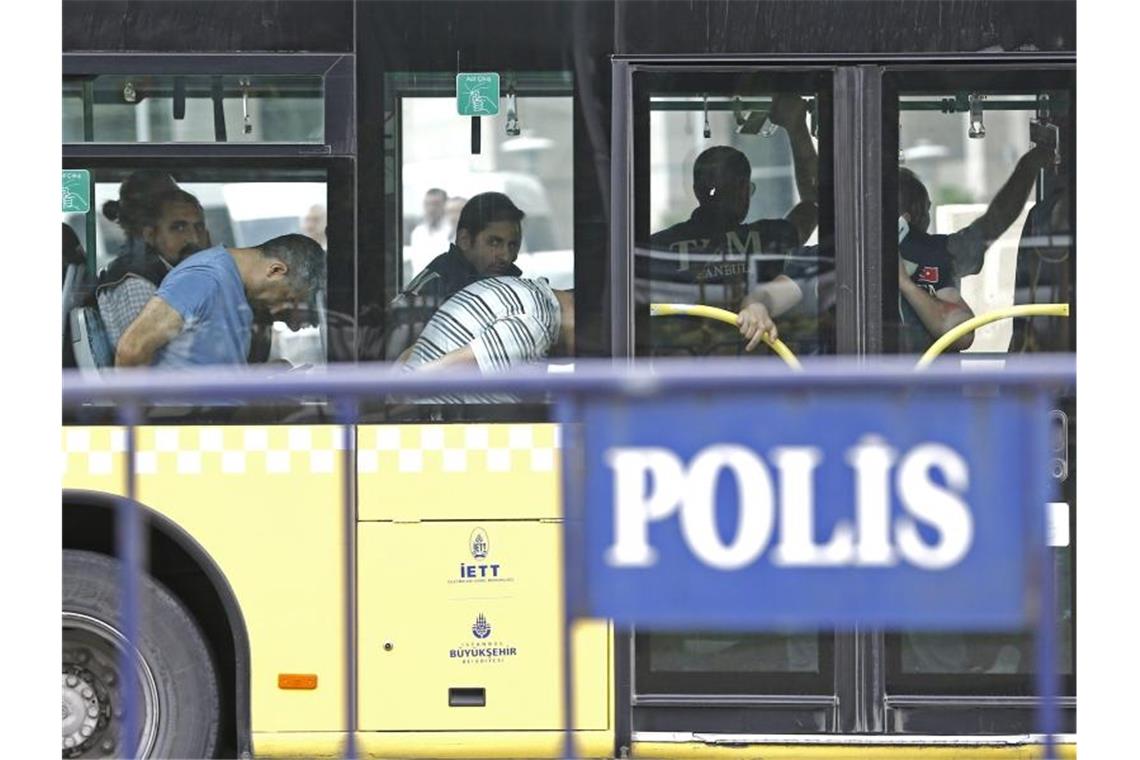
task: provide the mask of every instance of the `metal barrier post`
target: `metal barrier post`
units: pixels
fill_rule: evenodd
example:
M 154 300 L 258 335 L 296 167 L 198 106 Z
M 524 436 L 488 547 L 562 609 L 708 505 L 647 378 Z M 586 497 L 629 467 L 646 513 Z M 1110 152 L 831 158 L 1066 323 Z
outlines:
M 139 420 L 139 410 L 135 404 L 124 404 L 119 411 L 119 419 L 125 426 L 125 498 L 117 500 L 115 527 L 115 544 L 120 563 L 122 626 L 127 645 L 120 655 L 123 720 L 120 746 L 129 757 L 136 757 L 140 750 L 145 753 L 147 748 L 136 745 L 140 722 L 140 685 L 136 679 L 137 665 L 134 655 L 140 635 L 140 579 L 143 568 L 144 540 L 141 524 L 141 517 L 137 506 L 136 463 L 136 427 Z
M 1037 689 L 1039 701 L 1038 726 L 1044 736 L 1044 760 L 1053 760 L 1057 757 L 1055 739 L 1059 722 L 1057 699 L 1056 667 L 1057 663 L 1056 640 L 1057 610 L 1053 555 L 1052 547 L 1046 543 L 1039 556 L 1040 576 L 1040 589 L 1036 641 L 1037 656 Z
M 577 405 L 574 398 L 570 397 L 558 403 L 557 419 L 563 443 L 563 462 L 562 471 L 563 487 L 562 560 L 563 578 L 562 611 L 563 615 L 562 636 L 563 715 L 562 758 L 576 758 L 577 754 L 573 739 L 574 717 L 574 688 L 573 625 L 576 615 L 574 604 L 578 587 L 578 579 L 566 559 L 578 553 L 577 532 L 581 524 L 580 501 L 579 490 L 581 486 L 581 447 L 569 438 L 578 436 L 578 431 L 573 426 L 577 417 Z
M 358 405 L 356 399 L 342 398 L 337 401 L 338 417 L 342 426 L 342 518 L 344 522 L 344 574 L 343 578 L 344 596 L 345 655 L 344 666 L 346 732 L 344 757 L 348 760 L 357 760 L 356 732 L 358 723 L 357 715 L 356 558 L 356 497 L 355 427 L 358 414 Z

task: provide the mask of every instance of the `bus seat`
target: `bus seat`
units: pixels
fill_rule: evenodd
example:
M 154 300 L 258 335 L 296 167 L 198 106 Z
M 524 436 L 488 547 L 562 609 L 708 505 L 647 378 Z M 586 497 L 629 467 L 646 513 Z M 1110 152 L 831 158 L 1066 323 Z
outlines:
M 62 288 L 62 327 L 66 327 L 70 312 L 78 304 L 79 288 L 82 277 L 82 266 L 78 264 L 68 264 L 65 269 Z
M 114 352 L 97 308 L 90 306 L 80 306 L 72 309 L 70 313 L 70 322 L 72 345 L 77 367 L 84 371 L 96 371 L 101 368 L 114 366 Z

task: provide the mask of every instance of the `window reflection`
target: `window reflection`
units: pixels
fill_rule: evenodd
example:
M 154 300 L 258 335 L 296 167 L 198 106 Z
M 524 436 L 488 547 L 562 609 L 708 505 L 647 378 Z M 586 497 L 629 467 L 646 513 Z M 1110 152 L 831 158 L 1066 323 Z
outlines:
M 324 141 L 324 83 L 320 76 L 286 75 L 100 75 L 91 78 L 91 122 L 87 126 L 95 143 L 155 143 L 159 142 L 320 143 Z M 85 142 L 83 111 L 83 84 L 79 79 L 64 82 L 63 134 L 65 142 Z
M 326 271 L 322 214 L 328 197 L 322 170 L 308 172 L 314 181 L 177 181 L 178 172 L 140 170 L 97 177 L 92 212 L 98 219 L 93 243 L 96 274 L 90 296 L 72 308 L 65 329 L 73 346 L 74 361 L 83 369 L 98 369 L 139 360 L 146 365 L 235 364 L 274 362 L 289 367 L 324 363 L 325 350 L 320 328 L 324 307 Z M 173 337 L 138 354 L 138 332 L 146 319 L 159 317 L 162 305 L 179 316 Z M 232 284 L 224 293 L 205 294 L 203 279 Z M 193 338 L 209 324 L 215 334 L 206 342 Z M 273 261 L 285 262 L 285 268 L 271 266 Z M 223 302 L 230 308 L 214 309 Z
M 699 304 L 725 310 L 737 324 L 685 317 L 654 317 L 637 332 L 637 353 L 655 356 L 766 355 L 760 336 L 779 337 L 800 355 L 833 352 L 834 262 L 829 235 L 820 236 L 821 219 L 830 230 L 829 199 L 821 197 L 820 144 L 821 109 L 828 110 L 820 90 L 776 85 L 759 77 L 734 74 L 722 76 L 651 75 L 643 80 L 648 93 L 644 127 L 650 146 L 637 157 L 637 188 L 649 198 L 638 201 L 638 242 L 635 252 L 635 299 L 640 311 L 655 303 Z
M 1023 302 L 1072 302 L 1071 279 L 1066 276 L 1069 237 L 1068 168 L 1055 136 L 1067 127 L 1067 115 L 1052 107 L 1044 122 L 1038 118 L 1039 95 L 1007 92 L 975 97 L 983 110 L 985 134 L 971 137 L 971 113 L 967 110 L 948 114 L 924 108 L 926 103 L 954 102 L 954 93 L 903 95 L 900 99 L 898 200 L 900 297 L 897 314 L 887 321 L 901 352 L 920 353 L 951 327 L 973 316 L 985 314 Z M 1002 320 L 983 326 L 950 349 L 983 353 L 1026 349 L 1026 323 Z M 1056 337 L 1067 335 L 1070 326 L 1062 320 L 1037 318 L 1029 345 L 1042 345 L 1041 329 Z M 1031 142 L 1031 123 L 1053 125 L 1052 141 Z M 1063 351 L 1065 340 L 1044 339 L 1044 343 Z M 1064 100 L 1054 94 L 1054 103 Z
M 524 363 L 543 362 L 554 371 L 574 357 L 574 254 L 573 109 L 570 75 L 558 72 L 504 74 L 499 114 L 478 119 L 478 151 L 473 148 L 472 119 L 457 114 L 454 77 L 429 74 L 393 74 L 388 76 L 389 109 L 400 132 L 388 135 L 401 160 L 388 185 L 394 243 L 384 263 L 389 290 L 382 308 L 382 331 L 366 331 L 363 356 L 398 362 L 405 371 L 436 371 L 455 365 L 477 366 L 485 372 L 499 372 Z M 411 399 L 419 408 L 398 410 L 420 418 L 500 418 L 503 405 L 519 401 L 508 397 Z
M 635 218 L 634 299 L 639 320 L 635 334 L 637 354 L 657 357 L 770 356 L 758 334 L 770 328 L 798 355 L 834 352 L 834 263 L 830 190 L 830 77 L 820 74 L 780 77 L 758 73 L 643 72 L 634 75 L 634 200 Z M 834 688 L 831 664 L 834 636 L 830 632 L 796 631 L 753 635 L 640 632 L 636 639 L 637 691 L 644 694 L 716 693 L 721 694 L 791 693 L 830 694 Z M 688 316 L 651 316 L 650 304 L 690 304 L 717 307 L 741 325 Z

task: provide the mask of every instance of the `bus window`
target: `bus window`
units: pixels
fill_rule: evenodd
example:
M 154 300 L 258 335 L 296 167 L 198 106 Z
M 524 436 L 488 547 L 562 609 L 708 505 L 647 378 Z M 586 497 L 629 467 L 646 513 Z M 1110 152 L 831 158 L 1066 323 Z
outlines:
M 502 72 L 499 114 L 476 119 L 458 114 L 454 75 L 400 73 L 386 76 L 390 130 L 386 135 L 386 152 L 398 158 L 386 184 L 390 252 L 385 261 L 384 328 L 378 339 L 364 341 L 363 356 L 402 362 L 414 368 L 440 357 L 423 357 L 414 345 L 430 330 L 432 317 L 458 292 L 490 278 L 506 277 L 529 284 L 523 298 L 537 297 L 536 306 L 561 318 L 532 325 L 531 335 L 515 334 L 529 349 L 520 353 L 510 349 L 497 371 L 524 361 L 546 360 L 554 370 L 573 356 L 572 340 L 555 333 L 573 333 L 574 234 L 572 81 L 565 72 Z M 473 408 L 463 412 L 453 403 L 447 413 L 481 414 Z
M 62 138 L 65 143 L 84 142 L 84 111 L 83 86 L 81 82 L 73 79 L 64 79 L 62 93 Z
M 886 226 L 898 218 L 899 238 L 884 245 L 884 271 L 898 274 L 898 300 L 884 308 L 884 346 L 901 353 L 921 353 L 954 324 L 1021 304 L 1062 303 L 1075 310 L 1074 212 L 1075 172 L 1072 74 L 1065 72 L 887 73 L 883 81 L 897 104 L 897 137 L 885 135 L 884 152 L 900 157 L 897 175 L 884 178 Z M 897 633 L 886 636 L 887 697 L 903 703 L 912 694 L 1033 695 L 1034 636 L 1003 633 Z M 1075 538 L 1074 404 L 1069 398 L 1054 412 L 1061 440 L 1054 469 L 1059 506 L 1050 512 L 1057 541 L 1054 557 L 1058 584 L 1059 671 L 1064 675 L 1066 694 L 1074 694 L 1074 641 L 1073 550 Z M 1047 317 L 993 321 L 950 346 L 947 353 L 959 352 L 961 363 L 999 360 L 1008 352 L 1075 351 L 1073 318 Z
M 323 217 L 328 202 L 325 170 L 254 171 L 184 170 L 141 172 L 121 169 L 94 171 L 94 195 L 91 213 L 96 216 L 93 254 L 99 279 L 90 308 L 97 312 L 107 348 L 112 353 L 122 335 L 163 281 L 171 268 L 193 254 L 218 246 L 234 249 L 254 247 L 279 236 L 300 232 L 326 247 Z M 251 304 L 255 315 L 250 335 L 238 341 L 248 345 L 247 363 L 274 362 L 289 366 L 323 364 L 327 360 L 318 316 L 325 308 L 323 290 L 288 314 L 261 314 L 256 303 Z M 154 177 L 152 193 L 135 200 L 119 198 L 124 181 L 138 182 L 140 177 Z M 172 219 L 171 225 L 201 226 L 200 233 L 160 232 L 171 208 L 184 208 L 191 217 Z M 139 291 L 129 296 L 117 290 L 125 283 Z M 151 218 L 151 232 L 136 230 L 131 225 L 143 224 Z M 198 208 L 187 208 L 177 200 L 182 198 Z M 172 198 L 174 203 L 162 199 L 156 208 L 152 198 Z M 125 263 L 137 253 L 137 266 Z
M 683 303 L 713 306 L 777 326 L 778 334 L 797 354 L 834 353 L 834 254 L 831 247 L 830 170 L 830 80 L 825 74 L 770 74 L 730 72 L 721 74 L 635 73 L 635 131 L 648 139 L 635 143 L 635 296 L 640 318 L 652 303 Z M 753 349 L 734 325 L 674 316 L 638 323 L 637 354 L 656 356 L 742 355 Z
M 64 142 L 136 143 L 217 142 L 256 143 L 321 143 L 325 141 L 323 77 L 316 75 L 100 75 L 88 78 L 84 84 L 73 78 L 64 84 Z M 91 90 L 90 124 L 84 122 L 82 89 L 85 83 Z

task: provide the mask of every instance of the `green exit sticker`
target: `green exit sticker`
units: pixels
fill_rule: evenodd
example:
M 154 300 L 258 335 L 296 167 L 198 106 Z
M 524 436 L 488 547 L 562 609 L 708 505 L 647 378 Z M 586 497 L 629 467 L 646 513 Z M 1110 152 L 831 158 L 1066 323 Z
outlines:
M 456 75 L 457 108 L 460 116 L 494 116 L 499 114 L 500 82 L 499 73 L 460 73 Z
M 90 174 L 88 170 L 63 170 L 62 175 L 62 213 L 80 213 L 85 214 L 90 211 Z

